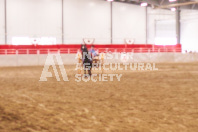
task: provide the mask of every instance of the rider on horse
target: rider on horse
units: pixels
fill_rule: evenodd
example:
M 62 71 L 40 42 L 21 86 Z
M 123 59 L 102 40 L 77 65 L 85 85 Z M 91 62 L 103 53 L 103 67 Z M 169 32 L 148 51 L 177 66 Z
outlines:
M 87 69 L 88 71 L 89 76 L 91 76 L 92 64 L 92 59 L 90 53 L 89 53 L 87 48 L 86 45 L 82 45 L 81 48 L 82 53 L 82 57 L 84 72 L 85 77 L 87 75 L 86 73 Z
M 89 52 L 91 53 L 92 57 L 93 58 L 97 56 L 99 56 L 97 52 L 94 48 L 94 45 L 92 45 L 90 51 Z

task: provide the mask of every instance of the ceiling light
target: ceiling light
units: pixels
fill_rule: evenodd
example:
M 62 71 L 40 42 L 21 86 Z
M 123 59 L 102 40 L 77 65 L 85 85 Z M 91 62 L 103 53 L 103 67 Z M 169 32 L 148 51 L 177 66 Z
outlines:
M 145 7 L 146 5 L 147 7 L 148 3 L 141 3 L 141 6 Z
M 169 0 L 169 2 L 174 2 L 178 0 L 176 0 Z
M 171 8 L 171 11 L 176 11 L 176 8 Z

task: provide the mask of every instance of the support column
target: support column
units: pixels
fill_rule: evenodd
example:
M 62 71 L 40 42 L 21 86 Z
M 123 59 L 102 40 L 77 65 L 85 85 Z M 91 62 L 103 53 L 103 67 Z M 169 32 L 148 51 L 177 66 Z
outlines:
M 62 44 L 64 44 L 64 0 L 62 0 Z
M 110 28 L 111 32 L 110 30 L 110 38 L 111 36 L 110 40 L 112 45 L 113 41 L 113 2 L 110 2 L 110 17 L 111 21 L 110 19 L 111 30 Z
M 179 27 L 181 27 L 180 24 L 181 26 L 180 21 L 180 10 L 181 9 L 177 8 L 176 13 L 176 32 L 177 44 L 180 44 L 180 38 L 181 40 L 180 35 L 181 28 Z
M 5 15 L 4 13 L 5 17 L 5 22 L 4 20 L 5 28 L 5 44 L 7 44 L 7 0 L 4 0 L 4 9 Z
M 148 8 L 146 6 L 146 44 L 148 44 Z

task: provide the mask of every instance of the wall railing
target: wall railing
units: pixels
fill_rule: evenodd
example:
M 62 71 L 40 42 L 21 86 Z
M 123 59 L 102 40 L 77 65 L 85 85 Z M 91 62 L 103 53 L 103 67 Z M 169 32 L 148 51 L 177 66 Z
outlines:
M 72 48 L 69 48 L 65 49 L 0 49 L 0 55 L 9 55 L 26 54 L 30 54 L 28 55 L 35 54 L 50 54 L 54 53 L 67 54 L 77 54 L 75 53 L 80 52 L 80 49 Z M 99 49 L 95 49 L 100 53 L 105 53 L 109 52 L 114 53 L 125 53 L 123 52 L 130 53 L 155 53 L 172 52 L 181 52 L 181 48 L 176 49 L 174 48 L 132 48 L 134 49 L 128 48 L 97 48 Z

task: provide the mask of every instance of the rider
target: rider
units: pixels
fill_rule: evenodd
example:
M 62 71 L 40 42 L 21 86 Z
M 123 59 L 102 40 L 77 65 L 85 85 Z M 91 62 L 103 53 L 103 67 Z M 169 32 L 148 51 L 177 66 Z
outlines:
M 86 75 L 86 71 L 87 69 L 90 77 L 91 75 L 92 63 L 91 59 L 91 55 L 90 55 L 86 46 L 87 45 L 83 45 L 81 46 L 82 56 L 83 65 L 84 71 L 85 76 Z
M 93 58 L 97 56 L 98 56 L 98 54 L 96 50 L 94 49 L 94 45 L 92 45 L 90 51 L 89 52 L 91 53 L 92 57 Z

